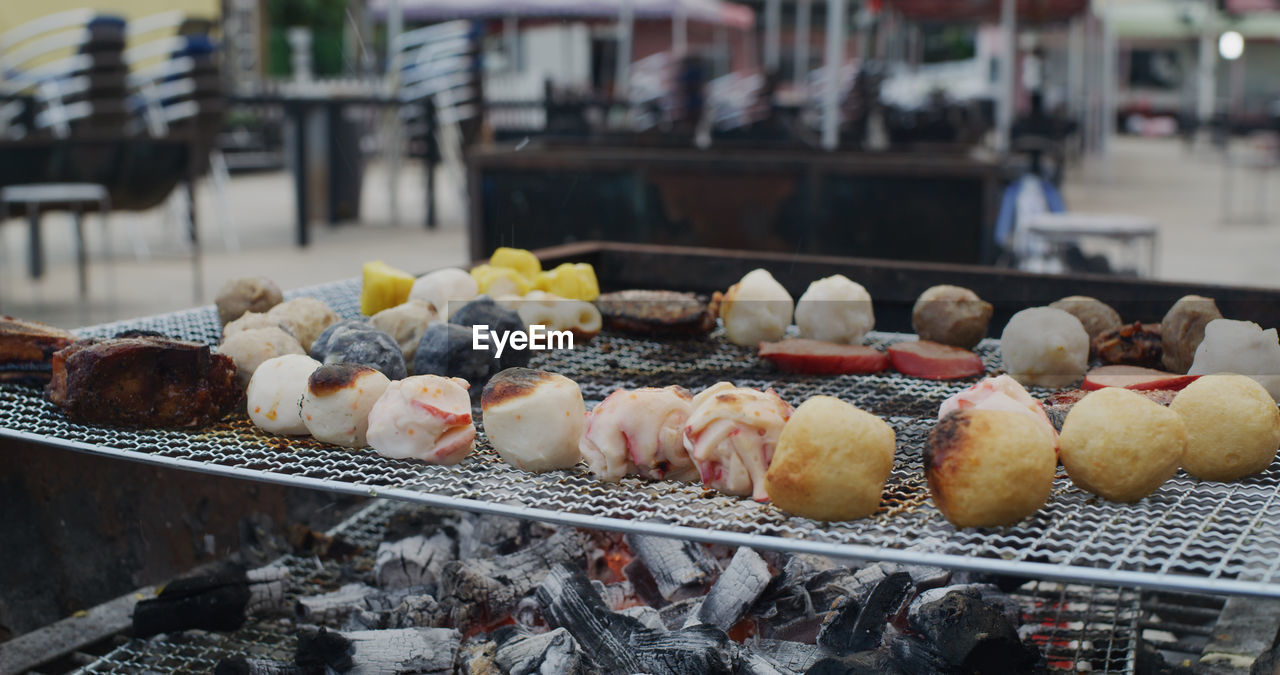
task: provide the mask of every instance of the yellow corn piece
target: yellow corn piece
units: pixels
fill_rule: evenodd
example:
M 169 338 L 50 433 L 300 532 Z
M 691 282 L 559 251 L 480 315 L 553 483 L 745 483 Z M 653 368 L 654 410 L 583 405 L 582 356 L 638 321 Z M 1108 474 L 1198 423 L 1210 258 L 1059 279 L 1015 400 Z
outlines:
M 541 261 L 529 250 L 506 247 L 499 247 L 493 253 L 488 264 L 493 266 L 513 269 L 532 283 L 542 270 Z
M 477 266 L 471 269 L 470 273 L 477 283 L 479 293 L 497 297 L 505 295 L 512 295 L 523 296 L 532 289 L 531 281 L 512 268 L 502 267 L 487 264 Z
M 413 276 L 390 266 L 380 260 L 363 264 L 363 280 L 360 303 L 362 313 L 370 316 L 386 309 L 400 305 L 407 301 L 409 293 L 415 280 Z
M 565 298 L 590 302 L 595 300 L 599 295 L 599 285 L 593 267 L 586 263 L 563 263 L 552 270 L 541 272 L 538 276 L 536 288 Z

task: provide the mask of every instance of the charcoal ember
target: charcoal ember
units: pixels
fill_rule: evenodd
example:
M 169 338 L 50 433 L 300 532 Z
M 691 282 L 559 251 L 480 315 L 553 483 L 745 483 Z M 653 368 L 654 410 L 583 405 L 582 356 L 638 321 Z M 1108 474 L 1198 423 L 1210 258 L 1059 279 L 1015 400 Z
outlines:
M 644 627 L 637 619 L 609 611 L 581 569 L 562 564 L 553 568 L 538 587 L 537 596 L 543 615 L 551 626 L 565 629 L 575 638 L 598 668 L 604 672 L 649 673 L 729 673 L 734 671 L 736 648 L 725 632 L 713 627 L 702 625 L 671 631 L 659 631 Z
M 454 626 L 465 627 L 478 623 L 487 623 L 506 618 L 516 607 L 521 598 L 534 591 L 554 565 L 572 562 L 580 567 L 585 564 L 586 552 L 582 536 L 575 530 L 566 528 L 557 531 L 548 537 L 537 540 L 525 549 L 506 555 L 484 559 L 471 559 L 452 561 L 445 566 L 440 582 L 440 599 L 448 606 Z
M 691 616 L 695 616 L 702 602 L 702 598 L 694 597 L 664 605 L 659 610 L 659 617 L 667 630 L 675 630 L 681 628 Z
M 645 606 L 635 606 L 615 611 L 620 614 L 634 619 L 647 628 L 655 630 L 664 631 L 669 630 L 665 624 L 659 611 L 651 607 Z
M 285 569 L 276 565 L 247 571 L 242 565 L 223 565 L 215 571 L 176 580 L 166 585 L 157 597 L 140 601 L 133 610 L 133 633 L 135 637 L 144 638 L 163 633 L 194 629 L 213 631 L 232 631 L 241 627 L 249 611 L 264 611 L 277 608 L 282 604 L 288 581 Z
M 1021 640 L 1018 633 L 1019 619 L 1010 615 L 1008 606 L 988 594 L 989 599 L 984 598 L 982 589 L 975 587 L 930 590 L 912 602 L 908 616 L 910 628 L 919 635 L 891 634 L 887 639 L 892 657 L 905 671 L 916 672 L 924 669 L 933 672 L 996 673 L 1032 672 L 1042 663 L 1042 656 L 1037 648 Z
M 644 535 L 627 534 L 625 540 L 629 548 L 637 555 L 653 578 L 660 594 L 666 601 L 674 601 L 701 595 L 719 569 L 714 559 L 703 545 L 691 541 Z
M 264 659 L 254 659 L 240 656 L 229 659 L 225 659 L 218 662 L 214 669 L 214 675 L 323 675 L 325 671 L 322 666 L 300 666 L 290 663 Z
M 456 630 L 439 628 L 412 628 L 389 630 L 338 632 L 322 628 L 304 627 L 299 633 L 294 662 L 300 666 L 329 668 L 339 672 L 448 674 L 454 672 L 461 644 L 461 636 Z
M 817 646 L 798 642 L 757 638 L 743 647 L 742 659 L 746 661 L 764 660 L 780 673 L 789 674 L 805 673 L 824 657 L 825 653 Z
M 429 593 L 435 593 L 437 584 L 445 564 L 457 558 L 455 540 L 445 532 L 438 532 L 430 537 L 419 535 L 392 542 L 382 542 L 377 550 L 374 574 L 378 586 L 388 589 L 425 586 Z
M 818 645 L 835 654 L 846 654 L 871 650 L 879 646 L 884 631 L 892 617 L 896 615 L 914 586 L 911 576 L 905 572 L 896 572 L 886 576 L 877 583 L 865 599 L 860 601 L 850 597 L 841 598 L 828 614 L 817 636 Z
M 340 535 L 329 535 L 312 529 L 305 525 L 295 523 L 288 528 L 288 542 L 294 554 L 307 557 L 315 556 L 323 560 L 332 560 L 343 561 L 347 560 L 363 551 L 362 547 L 347 540 Z
M 909 614 L 917 614 L 923 605 L 939 601 L 951 592 L 962 592 L 981 599 L 982 601 L 999 609 L 1008 623 L 1017 626 L 1021 624 L 1022 609 L 1018 602 L 1006 595 L 1007 591 L 1013 590 L 1025 583 L 1026 579 L 1001 575 L 980 574 L 982 580 L 973 583 L 955 584 L 947 587 L 929 590 L 921 593 L 910 602 Z M 1006 582 L 1003 586 L 1000 581 Z
M 472 327 L 479 325 L 486 325 L 491 334 L 503 335 L 503 340 L 509 340 L 509 334 L 513 331 L 524 331 L 527 326 L 516 311 L 507 309 L 499 305 L 489 296 L 481 295 L 463 306 L 449 318 L 451 322 L 466 328 L 470 339 Z M 507 348 L 502 353 L 499 370 L 515 367 L 526 367 L 532 357 L 533 351 Z
M 653 576 L 640 558 L 636 557 L 630 560 L 623 568 L 622 572 L 633 589 L 636 597 L 648 605 L 656 608 L 663 609 L 669 604 L 662 595 Z
M 377 588 L 361 583 L 350 583 L 342 586 L 337 590 L 323 594 L 299 598 L 295 604 L 295 617 L 309 623 L 339 625 L 357 610 L 369 609 L 367 601 L 381 595 Z
M 616 611 L 624 607 L 635 604 L 636 594 L 635 587 L 629 582 L 625 581 L 618 583 L 605 585 L 601 583 L 601 595 L 607 606 Z
M 902 672 L 893 662 L 888 655 L 878 651 L 862 651 L 848 656 L 832 657 L 823 658 L 806 671 L 805 675 L 893 675 Z
M 311 346 L 310 357 L 324 364 L 350 364 L 367 366 L 378 370 L 392 380 L 407 378 L 407 369 L 402 350 L 392 336 L 361 321 L 346 320 L 332 325 L 324 330 Z
M 491 342 L 487 349 L 474 349 L 471 328 L 450 323 L 434 322 L 427 327 L 419 341 L 413 364 L 413 372 L 418 375 L 432 374 L 447 377 L 457 377 L 465 380 L 471 385 L 470 392 L 473 397 L 478 396 L 489 379 L 502 369 L 501 362 L 496 356 L 496 349 Z
M 870 590 L 869 583 L 882 577 L 880 573 L 864 573 L 860 580 L 857 576 L 857 570 L 838 566 L 832 567 L 796 556 L 790 559 L 747 614 L 747 618 L 755 620 L 761 637 L 809 643 L 815 642 L 825 614 L 838 599 L 846 597 L 860 598 L 860 589 Z
M 460 651 L 457 669 L 457 675 L 496 675 L 502 672 L 496 663 L 496 644 L 481 634 L 474 637 L 464 642 Z
M 544 633 L 536 634 L 523 627 L 507 626 L 494 632 L 493 636 L 496 646 L 494 661 L 508 675 L 585 675 L 598 671 L 573 636 L 563 627 Z
M 423 587 L 407 589 L 381 590 L 363 597 L 342 625 L 344 630 L 377 630 L 393 628 L 431 627 L 442 627 L 448 623 L 449 614 L 432 595 L 426 593 Z
M 440 604 L 435 597 L 428 595 L 411 595 L 404 598 L 390 613 L 386 627 L 391 628 L 426 627 L 441 627 L 446 625 L 450 618 L 447 609 Z
M 463 514 L 463 519 L 458 523 L 459 559 L 488 558 L 517 552 L 557 532 L 558 527 L 537 522 L 505 517 L 471 514 Z
M 432 536 L 442 531 L 457 540 L 458 530 L 461 520 L 472 515 L 461 512 L 456 512 L 433 508 L 414 508 L 398 511 L 389 519 L 382 537 L 383 541 L 396 541 L 414 536 Z
M 689 621 L 715 626 L 726 632 L 739 622 L 764 591 L 772 579 L 767 563 L 752 548 L 740 547 L 703 600 L 696 615 Z
M 924 565 L 898 565 L 897 569 L 909 575 L 916 589 L 921 591 L 944 586 L 952 580 L 952 571 L 944 568 Z

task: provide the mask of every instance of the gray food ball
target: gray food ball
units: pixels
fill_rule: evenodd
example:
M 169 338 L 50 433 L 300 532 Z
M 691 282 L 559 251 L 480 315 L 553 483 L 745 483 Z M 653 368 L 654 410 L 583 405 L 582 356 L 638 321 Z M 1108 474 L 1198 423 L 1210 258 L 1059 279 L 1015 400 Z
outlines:
M 432 375 L 463 378 L 471 384 L 470 394 L 476 398 L 490 377 L 502 369 L 498 360 L 494 356 L 492 347 L 488 350 L 473 349 L 471 328 L 437 321 L 428 326 L 419 342 L 413 365 L 415 375 Z
M 481 295 L 462 307 L 449 318 L 450 323 L 468 328 L 468 341 L 470 341 L 471 326 L 480 325 L 487 325 L 490 332 L 497 334 L 505 334 L 511 331 L 524 331 L 526 326 L 516 311 L 503 308 L 487 295 Z M 526 366 L 532 357 L 532 352 L 528 350 L 518 350 L 507 347 L 499 360 L 501 369 Z M 473 389 L 479 386 L 473 381 Z
M 354 364 L 367 366 L 378 370 L 392 380 L 407 378 L 407 369 L 403 355 L 397 342 L 391 336 L 360 321 L 348 320 L 330 326 L 313 343 L 310 353 L 312 358 L 324 364 Z
M 246 312 L 265 312 L 283 301 L 281 290 L 273 281 L 264 277 L 245 277 L 228 281 L 217 295 L 215 302 L 219 315 L 220 323 L 224 325 L 240 317 Z

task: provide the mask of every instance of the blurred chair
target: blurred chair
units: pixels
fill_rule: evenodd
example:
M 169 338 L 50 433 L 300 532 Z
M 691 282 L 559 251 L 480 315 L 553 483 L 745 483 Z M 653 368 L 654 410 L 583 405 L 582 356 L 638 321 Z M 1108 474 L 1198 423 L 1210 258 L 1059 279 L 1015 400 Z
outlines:
M 104 186 L 92 184 L 60 183 L 26 185 L 12 185 L 0 188 L 0 223 L 7 219 L 12 208 L 19 205 L 25 213 L 29 226 L 29 272 L 33 279 L 40 279 L 44 273 L 44 254 L 41 242 L 41 213 L 50 210 L 66 211 L 71 212 L 77 265 L 79 294 L 82 302 L 88 299 L 87 253 L 82 217 L 87 210 L 96 209 L 102 216 L 104 237 L 107 241 L 104 247 L 109 255 L 108 223 L 110 207 L 110 195 Z

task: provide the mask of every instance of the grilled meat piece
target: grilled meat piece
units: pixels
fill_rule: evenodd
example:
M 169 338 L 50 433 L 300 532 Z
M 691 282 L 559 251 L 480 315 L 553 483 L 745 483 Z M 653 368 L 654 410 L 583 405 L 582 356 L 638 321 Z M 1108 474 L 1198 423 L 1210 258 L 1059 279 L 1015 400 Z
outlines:
M 52 379 L 47 388 L 48 397 L 72 419 L 79 422 L 174 428 L 199 428 L 220 420 L 240 401 L 242 393 L 236 378 L 236 368 L 230 357 L 212 353 L 207 345 L 163 338 L 141 337 L 135 338 L 79 341 L 53 355 Z
M 608 330 L 654 337 L 697 337 L 707 334 L 715 325 L 715 314 L 704 301 L 694 294 L 655 290 L 627 290 L 602 295 L 595 301 L 603 317 L 604 327 Z
M 1060 431 L 1067 414 L 1073 406 L 1091 392 L 1083 389 L 1072 389 L 1058 392 L 1051 395 L 1044 401 L 1044 409 L 1056 429 Z M 1171 404 L 1178 391 L 1167 389 L 1155 389 L 1153 390 L 1133 390 L 1138 393 L 1163 406 Z
M 37 385 L 47 383 L 51 376 L 51 362 L 54 353 L 72 344 L 77 339 L 70 332 L 37 322 L 26 321 L 5 315 L 0 317 L 0 382 L 14 382 Z
M 1163 350 L 1161 325 L 1155 323 L 1147 324 L 1135 323 L 1101 333 L 1091 342 L 1091 350 L 1104 364 L 1131 365 L 1158 369 L 1162 367 Z

